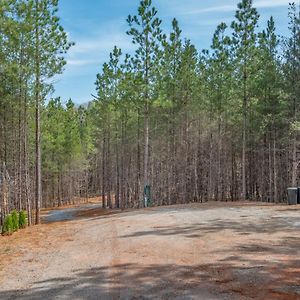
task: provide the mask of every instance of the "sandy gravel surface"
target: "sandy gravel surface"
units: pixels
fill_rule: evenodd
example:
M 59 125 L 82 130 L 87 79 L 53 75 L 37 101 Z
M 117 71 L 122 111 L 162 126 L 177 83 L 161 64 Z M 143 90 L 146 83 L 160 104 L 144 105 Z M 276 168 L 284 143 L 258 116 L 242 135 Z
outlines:
M 99 206 L 78 207 L 78 213 L 73 209 L 70 218 L 70 210 L 66 210 L 67 220 L 59 213 L 59 222 L 50 223 L 21 231 L 10 237 L 0 237 L 0 299 L 171 299 L 300 299 L 300 208 L 294 207 L 247 204 L 239 204 L 209 203 L 157 208 L 104 215 Z M 50 212 L 51 217 L 56 213 Z

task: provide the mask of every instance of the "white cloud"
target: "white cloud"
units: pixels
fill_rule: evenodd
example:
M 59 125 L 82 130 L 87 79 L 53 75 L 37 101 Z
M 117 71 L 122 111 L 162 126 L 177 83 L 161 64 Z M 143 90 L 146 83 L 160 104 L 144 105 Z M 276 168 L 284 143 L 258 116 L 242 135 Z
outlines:
M 88 36 L 73 38 L 70 39 L 76 41 L 75 45 L 70 49 L 66 57 L 67 63 L 66 69 L 82 68 L 89 65 L 95 65 L 99 66 L 109 59 L 109 54 L 113 49 L 115 45 L 120 48 L 121 48 L 123 53 L 129 52 L 133 49 L 133 45 L 129 37 L 121 30 L 114 29 L 114 30 L 105 28 L 98 32 L 93 32 Z
M 234 10 L 235 7 L 232 5 L 223 5 L 221 6 L 214 6 L 205 8 L 197 9 L 198 8 L 192 9 L 191 10 L 181 13 L 183 14 L 190 15 L 194 14 L 198 14 L 210 12 L 225 12 Z
M 227 12 L 234 11 L 236 10 L 238 1 L 237 0 L 236 4 L 232 4 L 213 6 L 210 7 L 196 8 L 199 7 L 199 4 L 195 4 L 194 8 L 189 8 L 189 10 L 187 10 L 181 9 L 181 14 L 184 15 L 191 15 L 207 13 L 212 12 Z M 284 6 L 288 6 L 290 0 L 254 0 L 254 7 L 259 8 L 271 8 Z
M 285 6 L 287 7 L 290 1 L 291 0 L 254 0 L 254 6 L 258 8 L 267 8 L 278 7 Z
M 131 46 L 130 38 L 129 40 L 125 33 L 113 33 L 111 34 L 101 34 L 97 36 L 93 36 L 88 39 L 77 40 L 75 46 L 70 50 L 71 55 L 80 54 L 81 54 L 85 53 L 90 55 L 91 53 L 100 52 L 104 52 L 102 51 L 108 52 L 112 50 L 115 45 L 116 45 L 120 48 L 129 49 Z
M 68 65 L 71 66 L 83 66 L 97 63 L 97 61 L 96 60 L 92 60 L 76 59 L 68 59 L 67 62 Z

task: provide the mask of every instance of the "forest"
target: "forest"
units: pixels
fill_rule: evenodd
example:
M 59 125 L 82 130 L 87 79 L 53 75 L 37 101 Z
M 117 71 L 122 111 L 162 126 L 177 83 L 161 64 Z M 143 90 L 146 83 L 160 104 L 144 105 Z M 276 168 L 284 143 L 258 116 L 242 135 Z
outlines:
M 50 98 L 55 87 L 54 77 L 64 72 L 67 51 L 74 45 L 61 25 L 58 8 L 58 0 L 1 0 L 0 5 L 0 215 L 2 224 L 6 215 L 14 209 L 27 211 L 29 224 L 40 224 L 40 208 L 62 206 L 96 196 L 101 196 L 103 208 L 134 208 L 195 202 L 248 200 L 279 203 L 286 202 L 287 187 L 299 185 L 300 139 L 300 9 L 295 2 L 285 8 L 289 18 L 289 36 L 278 36 L 273 16 L 261 27 L 259 11 L 253 6 L 253 0 L 243 0 L 238 4 L 230 24 L 222 23 L 216 28 L 209 49 L 196 49 L 191 40 L 185 38 L 178 21 L 174 18 L 170 32 L 165 32 L 158 12 L 151 0 L 142 0 L 136 12 L 127 17 L 128 34 L 136 50 L 126 54 L 116 45 L 95 77 L 95 88 L 87 105 L 78 106 L 70 99 Z M 148 203 L 144 202 L 145 191 L 150 193 Z

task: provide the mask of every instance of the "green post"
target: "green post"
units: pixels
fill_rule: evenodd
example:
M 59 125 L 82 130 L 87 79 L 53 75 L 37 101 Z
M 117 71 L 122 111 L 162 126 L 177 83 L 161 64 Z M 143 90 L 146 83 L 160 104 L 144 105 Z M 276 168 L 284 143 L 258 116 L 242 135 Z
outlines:
M 150 185 L 145 185 L 144 188 L 144 206 L 147 207 L 151 206 L 151 189 Z

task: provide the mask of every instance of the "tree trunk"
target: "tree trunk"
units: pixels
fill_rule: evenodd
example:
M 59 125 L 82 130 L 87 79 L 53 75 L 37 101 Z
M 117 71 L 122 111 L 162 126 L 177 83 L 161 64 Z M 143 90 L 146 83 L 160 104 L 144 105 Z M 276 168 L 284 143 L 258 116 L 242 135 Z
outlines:
M 104 210 L 106 207 L 106 201 L 105 188 L 105 184 L 106 180 L 105 177 L 106 173 L 105 162 L 105 153 L 106 143 L 105 132 L 103 136 L 102 147 L 102 206 Z
M 35 22 L 35 126 L 36 124 L 35 133 L 35 165 L 36 187 L 35 185 L 36 191 L 36 201 L 35 205 L 36 213 L 36 218 L 35 223 L 40 225 L 40 209 L 42 198 L 41 170 L 41 140 L 40 117 L 40 92 L 41 86 L 40 79 L 41 81 L 40 66 L 40 44 L 39 17 L 38 13 L 39 9 L 39 0 L 35 0 L 35 7 L 36 11 Z
M 144 117 L 144 187 L 148 185 L 149 185 L 149 173 L 148 169 L 149 157 L 149 117 L 148 104 L 146 104 L 145 112 Z M 144 202 L 144 206 L 147 206 L 147 204 L 145 200 Z
M 297 183 L 297 170 L 298 166 L 297 155 L 297 146 L 296 135 L 294 132 L 293 136 L 292 145 L 292 182 L 291 182 L 293 187 L 296 187 Z
M 276 133 L 274 129 L 273 144 L 273 170 L 274 174 L 273 174 L 274 192 L 274 200 L 277 204 L 278 201 L 277 180 L 277 167 L 276 150 Z
M 247 196 L 246 187 L 246 149 L 247 139 L 246 141 L 247 127 L 247 74 L 246 65 L 244 65 L 243 87 L 243 132 L 242 151 L 242 200 L 246 200 Z

